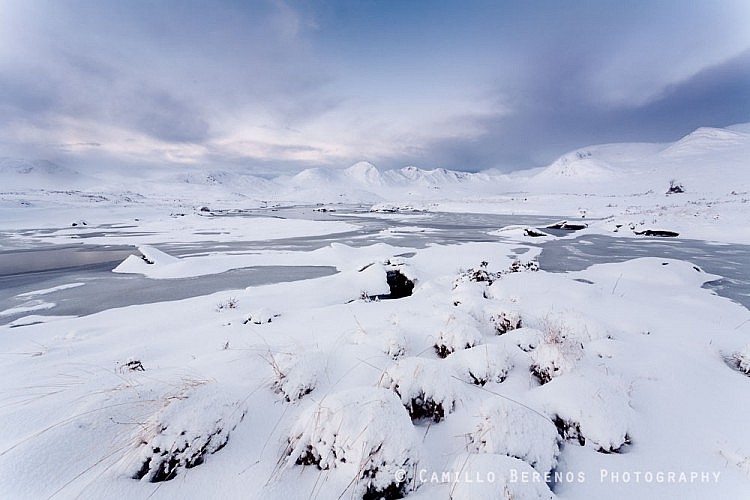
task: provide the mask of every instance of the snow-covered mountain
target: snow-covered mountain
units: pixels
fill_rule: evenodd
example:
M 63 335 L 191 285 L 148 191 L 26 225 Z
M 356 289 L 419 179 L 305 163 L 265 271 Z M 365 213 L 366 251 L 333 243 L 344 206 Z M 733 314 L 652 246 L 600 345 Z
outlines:
M 61 189 L 78 185 L 83 179 L 82 174 L 75 170 L 42 159 L 34 160 L 0 157 L 0 189 L 34 189 L 38 188 Z
M 565 154 L 545 169 L 527 179 L 526 188 L 529 192 L 615 194 L 630 194 L 663 190 L 673 178 L 695 191 L 723 193 L 750 189 L 750 134 L 723 129 L 701 128 L 671 144 L 613 144 L 588 147 Z
M 136 192 L 149 196 L 206 202 L 213 200 L 252 199 L 310 203 L 353 202 L 363 203 L 396 200 L 456 200 L 491 197 L 509 193 L 541 193 L 619 195 L 664 191 L 670 180 L 675 179 L 694 191 L 724 193 L 750 190 L 750 134 L 746 126 L 731 129 L 701 128 L 670 144 L 622 143 L 589 146 L 566 153 L 545 168 L 506 174 L 493 171 L 474 173 L 452 171 L 440 168 L 427 170 L 414 166 L 382 171 L 371 163 L 363 161 L 344 169 L 318 167 L 305 169 L 294 175 L 281 175 L 272 179 L 260 178 L 250 169 L 207 169 L 196 167 L 175 172 L 171 167 L 153 170 L 145 177 L 134 179 L 121 174 L 117 178 L 105 172 L 88 176 L 44 160 L 0 159 L 0 176 L 2 188 L 15 190 L 62 189 L 94 189 L 107 192 Z
M 727 150 L 733 150 L 737 148 L 747 148 L 748 139 L 750 134 L 731 130 L 705 127 L 701 127 L 693 132 L 665 148 L 662 152 L 662 156 L 681 156 L 683 157 L 704 155 L 713 151 L 718 152 L 724 152 Z
M 408 166 L 398 170 L 390 170 L 382 172 L 374 165 L 368 162 L 359 162 L 343 170 L 318 168 L 306 169 L 292 178 L 292 183 L 296 185 L 304 185 L 312 182 L 332 184 L 352 185 L 369 189 L 415 187 L 436 187 L 461 183 L 470 183 L 476 174 L 439 169 L 427 170 L 421 169 L 414 166 Z

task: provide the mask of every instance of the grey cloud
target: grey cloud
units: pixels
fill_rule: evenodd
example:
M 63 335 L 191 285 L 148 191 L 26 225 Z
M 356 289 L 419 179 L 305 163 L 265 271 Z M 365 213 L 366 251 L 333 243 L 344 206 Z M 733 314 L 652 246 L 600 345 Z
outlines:
M 46 113 L 55 108 L 60 100 L 58 91 L 49 81 L 39 78 L 22 76 L 18 77 L 8 74 L 0 75 L 0 109 L 6 121 L 12 118 Z
M 199 143 L 209 138 L 209 126 L 207 122 L 195 108 L 189 104 L 182 102 L 164 91 L 156 91 L 147 89 L 139 93 L 135 92 L 124 104 L 122 110 L 126 122 L 134 128 L 155 138 L 169 142 L 192 142 Z M 132 107 L 128 110 L 125 106 Z
M 516 96 L 513 102 L 525 104 L 510 116 L 500 115 L 480 120 L 486 133 L 472 141 L 460 139 L 435 141 L 425 149 L 425 154 L 406 159 L 404 162 L 458 169 L 480 170 L 490 168 L 506 170 L 545 165 L 569 150 L 594 144 L 625 141 L 660 142 L 673 141 L 701 126 L 723 127 L 736 123 L 750 121 L 750 50 L 731 60 L 706 69 L 686 81 L 666 88 L 658 98 L 640 106 L 602 108 L 584 93 L 571 92 L 555 87 L 552 74 L 548 83 L 541 83 L 529 91 L 528 97 Z M 399 162 L 394 158 L 388 162 Z
M 319 95 L 318 90 L 328 82 L 297 35 L 300 29 L 292 11 L 273 1 L 216 5 L 193 2 L 111 2 L 97 3 L 69 1 L 45 6 L 38 2 L 17 10 L 27 17 L 16 20 L 27 28 L 23 32 L 24 51 L 2 64 L 0 80 L 0 119 L 21 116 L 42 128 L 51 116 L 97 122 L 138 132 L 166 142 L 202 142 L 208 140 L 212 123 L 224 116 L 262 114 L 278 121 L 278 125 L 291 127 L 336 107 L 337 100 Z
M 726 49 L 736 31 L 738 3 L 725 4 L 726 12 L 704 2 L 640 2 L 635 5 L 585 0 L 564 4 L 554 1 L 509 4 L 436 6 L 428 10 L 414 3 L 389 7 L 387 13 L 375 2 L 359 18 L 352 13 L 361 7 L 346 8 L 270 0 L 209 3 L 176 0 L 112 2 L 27 0 L 13 5 L 16 48 L 0 52 L 0 125 L 22 120 L 46 134 L 51 149 L 68 139 L 55 136 L 54 123 L 81 123 L 104 130 L 118 129 L 125 137 L 143 134 L 166 143 L 196 143 L 210 150 L 210 161 L 242 166 L 244 160 L 210 146 L 213 140 L 237 132 L 234 126 L 265 127 L 264 136 L 294 137 L 297 146 L 266 145 L 248 149 L 288 158 L 299 152 L 319 152 L 291 131 L 331 131 L 325 140 L 335 150 L 337 126 L 326 120 L 334 115 L 344 123 L 358 113 L 357 98 L 366 103 L 367 91 L 387 102 L 389 95 L 407 101 L 415 90 L 383 75 L 430 74 L 438 87 L 453 58 L 481 68 L 474 77 L 491 88 L 489 98 L 501 112 L 472 117 L 437 116 L 436 120 L 468 120 L 466 130 L 484 130 L 472 136 L 428 140 L 372 160 L 383 168 L 413 163 L 421 166 L 479 170 L 494 167 L 513 169 L 545 164 L 570 149 L 594 143 L 623 140 L 672 140 L 698 126 L 748 121 L 748 54 L 710 68 L 679 84 L 664 88 L 664 65 L 687 60 L 698 69 Z M 106 136 L 75 138 L 84 142 L 103 142 L 85 154 L 106 154 Z M 384 117 L 385 126 L 400 119 L 397 111 Z M 303 15 L 320 15 L 319 29 Z M 414 100 L 425 99 L 432 81 L 425 78 L 424 93 Z M 461 101 L 461 88 L 444 93 Z M 262 164 L 288 168 L 289 163 L 266 161 Z M 704 39 L 711 50 L 705 51 L 695 42 Z M 355 143 L 366 143 L 368 137 L 349 137 Z M 439 123 L 424 127 L 441 134 Z M 353 82 L 367 82 L 361 94 Z M 13 147 L 6 133 L 4 149 Z M 331 162 L 347 161 L 333 156 Z

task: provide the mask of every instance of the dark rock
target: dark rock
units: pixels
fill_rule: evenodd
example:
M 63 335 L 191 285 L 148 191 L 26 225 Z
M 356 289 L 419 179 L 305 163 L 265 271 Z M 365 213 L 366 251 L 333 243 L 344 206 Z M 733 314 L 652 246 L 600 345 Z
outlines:
M 548 229 L 554 229 L 570 231 L 582 230 L 589 226 L 585 224 L 580 224 L 568 223 L 568 221 L 562 221 L 545 227 Z
M 666 194 L 680 194 L 685 192 L 684 186 L 674 180 L 671 180 L 670 183 L 668 190 L 667 189 Z
M 658 237 L 675 237 L 679 236 L 679 233 L 671 231 L 665 230 L 654 230 L 648 229 L 643 231 L 634 231 L 635 234 L 638 235 Z
M 406 277 L 401 271 L 397 269 L 387 270 L 386 277 L 390 290 L 390 294 L 385 298 L 396 299 L 411 296 L 414 288 L 414 282 Z
M 558 415 L 555 415 L 553 421 L 558 431 L 558 433 L 563 440 L 577 441 L 581 446 L 585 445 L 586 440 L 581 432 L 580 425 L 578 422 L 569 421 L 564 419 Z
M 525 236 L 534 237 L 538 237 L 549 236 L 545 233 L 531 228 L 525 228 L 524 230 L 524 234 Z

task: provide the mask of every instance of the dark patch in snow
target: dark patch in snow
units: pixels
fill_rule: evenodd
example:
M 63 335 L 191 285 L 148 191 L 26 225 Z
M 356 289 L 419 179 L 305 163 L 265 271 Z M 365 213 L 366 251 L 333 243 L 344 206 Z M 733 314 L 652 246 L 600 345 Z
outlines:
M 145 371 L 145 369 L 141 361 L 136 359 L 133 359 L 129 360 L 124 364 L 122 368 L 125 370 L 132 371 L 130 372 L 137 371 Z
M 531 228 L 525 228 L 524 230 L 524 234 L 525 236 L 534 237 L 542 237 L 547 236 L 547 234 L 541 231 Z
M 573 281 L 574 281 L 586 284 L 594 284 L 594 282 L 587 279 L 581 278 L 574 278 Z
M 491 321 L 495 328 L 496 334 L 501 335 L 513 330 L 518 329 L 522 327 L 522 317 L 516 312 L 510 312 L 504 311 L 491 316 Z
M 126 457 L 128 464 L 128 475 L 134 479 L 155 482 L 168 481 L 175 478 L 181 469 L 189 469 L 204 463 L 208 455 L 218 452 L 227 444 L 230 434 L 244 418 L 247 409 L 239 401 L 222 393 L 215 384 L 206 384 L 200 381 L 190 381 L 178 393 L 166 395 L 156 414 L 140 425 L 135 437 L 138 444 L 131 458 Z
M 219 426 L 220 420 L 215 431 L 205 436 L 198 436 L 189 442 L 186 438 L 180 446 L 176 446 L 168 450 L 156 446 L 151 449 L 151 454 L 145 458 L 139 470 L 133 475 L 133 479 L 142 479 L 146 476 L 151 483 L 167 481 L 175 478 L 180 467 L 188 469 L 201 464 L 205 461 L 205 457 L 222 449 L 227 444 L 229 437 L 229 431 L 224 427 Z M 182 431 L 179 436 L 185 436 L 186 432 Z M 162 433 L 167 430 L 166 426 L 161 429 Z M 143 441 L 143 445 L 147 447 L 148 443 Z
M 389 391 L 382 389 L 357 389 L 330 395 L 319 404 L 309 408 L 300 416 L 289 437 L 286 454 L 291 462 L 297 465 L 314 466 L 321 470 L 332 470 L 343 464 L 352 464 L 356 471 L 350 484 L 354 488 L 350 494 L 342 495 L 354 498 L 379 499 L 403 498 L 408 492 L 407 488 L 412 482 L 416 459 L 415 453 L 416 436 L 401 402 Z
M 596 451 L 603 454 L 618 454 L 625 453 L 630 445 L 632 444 L 632 440 L 629 434 L 626 434 L 622 443 L 622 444 L 615 448 L 607 448 L 599 447 Z
M 722 355 L 722 358 L 728 367 L 746 376 L 750 377 L 750 359 L 745 357 L 740 353 L 727 354 Z
M 416 252 L 404 252 L 406 253 L 396 254 L 395 257 L 410 258 L 415 256 L 416 254 Z
M 530 367 L 530 373 L 538 380 L 541 385 L 543 385 L 551 381 L 553 377 L 550 368 L 546 367 L 542 367 L 537 364 L 532 364 Z
M 401 271 L 395 269 L 386 271 L 386 277 L 388 285 L 390 289 L 390 295 L 386 298 L 396 299 L 411 296 L 414 288 L 414 282 L 406 277 Z
M 552 229 L 568 231 L 575 231 L 584 229 L 589 226 L 586 224 L 580 224 L 570 223 L 567 221 L 560 221 L 560 222 L 547 226 L 546 225 L 546 229 Z
M 566 420 L 556 414 L 552 421 L 555 425 L 561 438 L 567 441 L 577 441 L 581 446 L 585 445 L 586 440 L 583 434 L 581 433 L 580 424 L 577 422 Z
M 669 186 L 667 192 L 666 190 L 666 194 L 681 194 L 685 192 L 684 186 L 680 183 L 675 180 L 670 180 Z
M 665 230 L 654 230 L 649 229 L 642 231 L 634 231 L 634 234 L 638 235 L 656 237 L 678 237 L 679 233 L 673 231 Z
M 495 272 L 486 270 L 489 264 L 487 261 L 482 261 L 478 269 L 470 268 L 466 270 L 462 270 L 454 281 L 453 289 L 457 289 L 459 283 L 467 281 L 484 283 L 491 286 L 495 281 L 500 279 L 504 275 L 512 273 L 524 272 L 529 271 L 533 272 L 539 270 L 539 264 L 535 261 L 531 261 L 523 262 L 515 258 L 509 266 L 507 270 L 502 270 Z
M 392 482 L 387 487 L 380 489 L 376 488 L 372 481 L 369 483 L 367 488 L 362 497 L 363 500 L 393 500 L 405 498 L 408 493 L 406 480 L 401 482 Z M 374 478 L 380 469 L 376 468 L 363 472 L 363 479 Z
M 413 422 L 418 423 L 420 422 L 431 421 L 438 423 L 445 417 L 446 410 L 442 403 L 438 403 L 421 392 L 417 397 L 411 398 L 411 401 L 405 406 Z M 398 386 L 395 390 L 398 394 Z
M 401 299 L 412 295 L 415 283 L 405 275 L 398 269 L 391 269 L 386 271 L 386 278 L 390 292 L 387 294 L 371 295 L 366 291 L 361 292 L 359 299 L 365 302 L 369 302 L 392 299 Z M 374 264 L 370 263 L 359 270 L 360 273 Z M 390 263 L 386 261 L 386 266 Z
M 434 345 L 435 350 L 437 355 L 441 358 L 445 358 L 455 350 L 444 343 L 439 343 Z M 467 343 L 465 348 L 469 348 L 472 346 Z

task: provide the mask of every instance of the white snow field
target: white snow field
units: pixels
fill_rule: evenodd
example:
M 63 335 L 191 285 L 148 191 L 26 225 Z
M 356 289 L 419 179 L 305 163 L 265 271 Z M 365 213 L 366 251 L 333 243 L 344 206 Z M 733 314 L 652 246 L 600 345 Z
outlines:
M 19 268 L 0 272 L 0 338 L 0 496 L 7 498 L 406 498 L 429 499 L 747 498 L 750 493 L 750 310 L 704 285 L 722 277 L 693 262 L 656 255 L 666 242 L 677 247 L 703 239 L 701 249 L 742 253 L 750 243 L 750 137 L 746 128 L 700 129 L 673 144 L 614 144 L 573 150 L 545 169 L 508 175 L 408 168 L 383 172 L 363 162 L 344 170 L 313 169 L 274 180 L 221 171 L 152 172 L 129 182 L 104 173 L 78 172 L 41 161 L 0 160 L 0 257 L 17 259 Z M 579 271 L 551 272 L 538 258 L 555 241 L 581 241 L 592 234 L 631 239 L 640 257 L 601 259 Z M 49 249 L 104 248 L 130 246 L 133 254 L 105 266 L 107 279 L 90 277 L 86 267 L 40 266 L 22 259 Z M 333 274 L 310 278 L 199 292 L 202 280 L 245 269 L 274 269 L 328 266 Z M 196 287 L 196 293 L 179 300 L 156 299 L 77 314 L 61 308 L 71 301 L 107 304 L 125 282 L 139 284 L 144 295 L 154 286 Z M 496 220 L 514 221 L 495 227 L 461 227 L 449 221 Z M 541 219 L 568 222 L 548 231 Z M 685 192 L 667 194 L 671 181 Z M 44 278 L 54 267 L 55 281 Z

